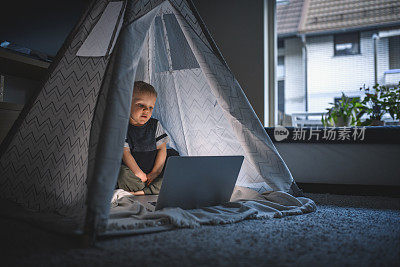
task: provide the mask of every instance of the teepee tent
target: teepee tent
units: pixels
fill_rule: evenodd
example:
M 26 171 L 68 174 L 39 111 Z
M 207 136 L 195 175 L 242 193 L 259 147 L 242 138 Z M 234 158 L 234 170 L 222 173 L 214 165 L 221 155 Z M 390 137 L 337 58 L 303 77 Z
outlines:
M 297 188 L 289 171 L 255 114 L 240 86 L 225 62 L 190 0 L 129 0 L 125 1 L 95 0 L 91 4 L 60 50 L 41 89 L 25 108 L 2 144 L 0 158 L 0 193 L 2 198 L 30 210 L 37 211 L 30 214 L 21 211 L 18 216 L 52 224 L 54 228 L 68 232 L 102 234 L 108 222 L 111 200 L 117 179 L 128 122 L 134 80 L 143 80 L 153 85 L 159 94 L 153 116 L 160 120 L 171 139 L 170 145 L 182 155 L 245 155 L 245 160 L 238 178 L 237 185 L 264 191 L 276 191 L 291 192 Z

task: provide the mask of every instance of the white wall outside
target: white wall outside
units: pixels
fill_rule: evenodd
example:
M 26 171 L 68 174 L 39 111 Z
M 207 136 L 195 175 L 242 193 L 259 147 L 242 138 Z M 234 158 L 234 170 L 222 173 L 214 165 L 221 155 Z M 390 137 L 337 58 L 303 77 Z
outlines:
M 305 112 L 305 107 L 304 76 L 302 58 L 302 47 L 300 38 L 287 38 L 284 43 L 285 49 L 284 59 L 285 73 L 285 114 L 291 114 L 295 112 Z
M 363 94 L 359 89 L 364 85 L 372 87 L 374 83 L 374 60 L 372 32 L 360 32 L 360 47 L 361 53 L 357 55 L 339 56 L 334 56 L 334 46 L 333 35 L 316 36 L 307 38 L 308 63 L 308 112 L 326 112 L 326 108 L 329 107 L 329 103 L 333 102 L 335 97 L 340 97 L 342 92 L 349 96 L 359 96 Z M 305 111 L 304 96 L 304 80 L 301 43 L 300 38 L 289 38 L 285 40 L 285 109 L 287 114 Z M 378 83 L 384 83 L 384 71 L 389 70 L 388 43 L 388 38 L 381 38 L 378 42 Z

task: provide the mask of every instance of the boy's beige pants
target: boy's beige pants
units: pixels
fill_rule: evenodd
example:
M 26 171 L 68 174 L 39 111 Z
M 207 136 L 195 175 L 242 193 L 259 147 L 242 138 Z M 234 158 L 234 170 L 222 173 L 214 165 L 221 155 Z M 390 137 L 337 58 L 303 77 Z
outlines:
M 146 183 L 143 183 L 140 178 L 135 175 L 127 166 L 123 165 L 121 165 L 119 174 L 118 178 L 117 187 L 126 191 L 130 192 L 134 192 L 143 190 L 146 195 L 155 194 L 159 194 L 160 189 L 162 184 L 162 177 L 158 177 L 148 186 L 147 187 Z

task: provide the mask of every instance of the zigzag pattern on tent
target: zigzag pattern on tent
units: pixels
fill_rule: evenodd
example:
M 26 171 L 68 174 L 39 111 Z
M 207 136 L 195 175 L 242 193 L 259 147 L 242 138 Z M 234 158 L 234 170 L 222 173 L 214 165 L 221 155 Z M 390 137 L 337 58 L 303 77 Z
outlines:
M 5 197 L 32 209 L 44 211 L 56 211 L 63 214 L 67 214 L 75 210 L 82 210 L 85 206 L 86 187 L 85 183 L 87 172 L 89 137 L 92 119 L 97 97 L 107 63 L 108 58 L 83 58 L 75 56 L 77 51 L 101 15 L 107 4 L 107 0 L 97 1 L 79 28 L 58 64 L 43 87 L 32 107 L 0 160 L 0 194 Z
M 114 67 L 115 57 L 113 53 L 110 57 L 103 79 L 102 85 L 99 91 L 96 107 L 94 112 L 93 119 L 90 132 L 90 139 L 88 153 L 88 171 L 87 175 L 86 184 L 90 185 L 90 181 L 93 177 L 94 170 L 97 150 L 97 146 L 99 141 L 103 121 L 103 117 L 106 111 L 106 105 L 108 92 L 110 88 L 109 84 L 112 76 L 112 72 L 106 70 L 110 70 Z
M 174 71 L 173 75 L 177 92 L 179 92 L 179 102 L 182 122 L 185 126 L 185 138 L 187 142 L 188 155 L 194 156 L 215 155 L 245 155 L 245 152 L 234 134 L 232 127 L 224 115 L 222 110 L 218 103 L 216 98 L 212 92 L 201 69 L 188 69 L 186 70 Z M 250 181 L 258 180 L 259 175 L 255 169 L 250 163 L 246 157 L 237 182 L 238 185 L 246 184 Z
M 153 117 L 158 119 L 161 123 L 168 134 L 171 138 L 171 146 L 179 151 L 180 155 L 189 155 L 187 146 L 187 142 L 184 135 L 182 134 L 184 131 L 183 127 L 183 123 L 181 119 L 181 112 L 178 105 L 178 98 L 177 94 L 175 90 L 174 81 L 172 76 L 168 71 L 163 73 L 158 73 L 153 75 L 151 80 L 151 84 L 156 88 L 158 95 L 158 99 L 162 99 L 162 101 L 157 101 L 153 113 Z
M 292 181 L 292 177 L 269 137 L 266 133 L 253 111 L 238 83 L 231 73 L 211 51 L 200 42 L 196 44 L 201 48 L 200 52 L 204 56 L 205 64 L 209 67 L 210 72 L 205 74 L 218 85 L 219 91 L 213 90 L 222 107 L 232 115 L 231 121 L 236 135 L 240 142 L 261 174 L 262 178 L 266 180 L 268 185 L 274 189 L 288 191 Z M 288 188 L 283 188 L 277 181 L 287 181 Z M 253 183 L 264 182 L 261 180 L 252 180 Z
M 233 134 L 232 128 L 228 123 L 222 112 L 220 106 L 216 103 L 216 99 L 210 90 L 201 69 L 188 69 L 190 70 L 174 71 L 173 74 L 177 90 L 180 94 L 180 104 L 182 112 L 182 116 L 183 120 L 186 125 L 186 135 L 190 142 L 189 150 L 191 155 L 221 155 L 234 153 L 241 150 L 240 144 L 237 143 Z
M 178 20 L 183 28 L 189 42 L 195 49 L 192 48 L 201 67 L 208 79 L 212 84 L 211 88 L 229 121 L 232 126 L 236 136 L 242 146 L 246 152 L 246 156 L 262 176 L 253 177 L 247 182 L 261 184 L 263 183 L 266 191 L 270 185 L 274 190 L 282 190 L 288 192 L 293 180 L 292 176 L 260 122 L 237 81 L 229 70 L 217 57 L 214 53 L 198 36 L 182 17 L 180 13 L 176 13 Z

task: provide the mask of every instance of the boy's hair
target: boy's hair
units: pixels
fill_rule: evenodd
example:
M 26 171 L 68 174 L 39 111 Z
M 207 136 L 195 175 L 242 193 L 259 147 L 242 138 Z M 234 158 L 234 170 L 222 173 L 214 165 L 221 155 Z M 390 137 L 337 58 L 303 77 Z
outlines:
M 135 81 L 134 84 L 133 95 L 136 93 L 142 94 L 140 93 L 145 93 L 156 96 L 157 98 L 157 93 L 154 87 L 151 85 L 143 81 Z

